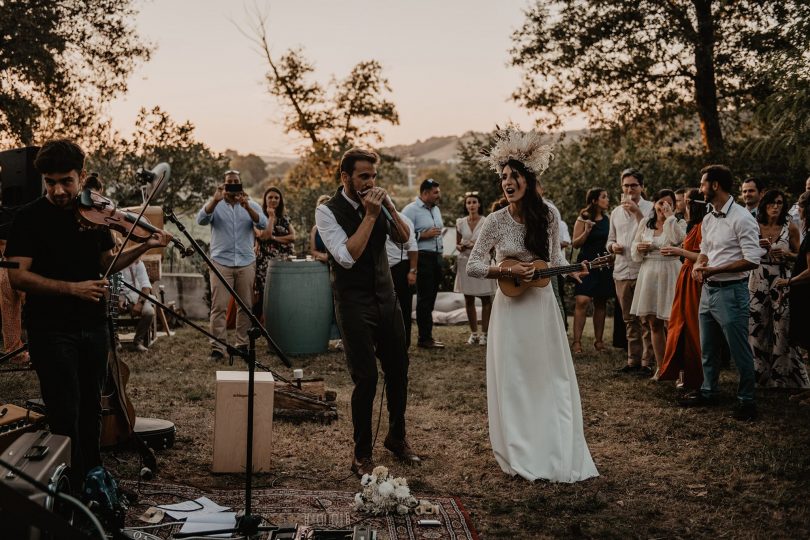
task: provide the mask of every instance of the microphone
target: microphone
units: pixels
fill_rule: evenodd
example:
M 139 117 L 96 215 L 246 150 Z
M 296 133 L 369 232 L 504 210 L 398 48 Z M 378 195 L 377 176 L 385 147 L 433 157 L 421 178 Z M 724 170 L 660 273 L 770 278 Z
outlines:
M 392 226 L 396 227 L 396 223 L 388 209 L 386 207 L 384 203 L 381 206 L 381 213 L 385 218 Z M 371 188 L 370 188 L 358 194 L 362 195 L 360 196 L 365 196 Z M 390 198 L 386 193 L 386 200 L 391 202 Z M 393 203 L 392 204 L 393 207 Z

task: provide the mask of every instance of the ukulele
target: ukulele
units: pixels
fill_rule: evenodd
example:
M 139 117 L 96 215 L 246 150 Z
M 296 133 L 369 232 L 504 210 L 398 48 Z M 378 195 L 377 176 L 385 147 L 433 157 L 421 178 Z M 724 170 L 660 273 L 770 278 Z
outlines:
M 615 256 L 611 254 L 598 257 L 591 261 L 564 266 L 549 268 L 546 262 L 538 259 L 531 262 L 535 269 L 532 277 L 528 280 L 518 277 L 498 277 L 498 286 L 503 294 L 510 297 L 518 297 L 531 287 L 543 287 L 547 286 L 552 276 L 569 274 L 581 271 L 584 265 L 590 271 L 612 266 Z M 511 258 L 506 258 L 498 266 L 502 268 L 508 268 L 523 261 Z

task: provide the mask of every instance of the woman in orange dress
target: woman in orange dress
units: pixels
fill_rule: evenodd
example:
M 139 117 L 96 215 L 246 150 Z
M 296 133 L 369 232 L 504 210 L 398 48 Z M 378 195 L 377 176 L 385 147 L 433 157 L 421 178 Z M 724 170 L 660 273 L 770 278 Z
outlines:
M 692 265 L 700 253 L 701 231 L 701 224 L 706 212 L 706 205 L 698 189 L 691 189 L 685 194 L 686 216 L 688 223 L 687 235 L 681 247 L 667 246 L 661 248 L 661 255 L 678 256 L 684 259 L 677 282 L 671 314 L 668 324 L 667 338 L 663 362 L 659 368 L 658 380 L 679 380 L 681 370 L 684 374 L 678 385 L 684 391 L 698 390 L 703 383 L 698 312 L 702 286 L 691 278 Z

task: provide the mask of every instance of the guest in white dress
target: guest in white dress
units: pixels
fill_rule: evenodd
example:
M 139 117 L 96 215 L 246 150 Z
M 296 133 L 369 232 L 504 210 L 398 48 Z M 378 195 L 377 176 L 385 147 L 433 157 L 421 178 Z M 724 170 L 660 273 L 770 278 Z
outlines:
M 487 396 L 490 439 L 496 460 L 504 472 L 531 480 L 544 479 L 556 482 L 575 482 L 598 475 L 584 436 L 581 405 L 576 377 L 566 334 L 552 287 L 528 287 L 521 296 L 509 297 L 497 291 L 494 298 L 487 350 Z M 561 265 L 558 214 L 544 203 L 536 189 L 536 176 L 547 168 L 551 155 L 547 146 L 541 145 L 539 134 L 503 131 L 487 158 L 501 176 L 501 186 L 510 205 L 485 217 L 477 242 L 470 255 L 467 270 L 468 275 L 479 278 L 518 277 L 529 279 L 535 270 L 530 261 L 541 259 L 553 266 Z M 508 257 L 522 261 L 511 267 L 490 266 L 490 253 L 493 248 L 499 265 Z
M 649 325 L 654 354 L 657 366 L 661 366 L 664 356 L 666 344 L 666 329 L 675 295 L 676 284 L 682 263 L 677 256 L 661 254 L 660 249 L 664 246 L 680 246 L 686 235 L 686 221 L 675 216 L 675 195 L 673 191 L 665 189 L 656 193 L 652 214 L 648 220 L 643 220 L 639 223 L 631 249 L 631 256 L 634 261 L 641 263 L 630 313 L 642 319 L 643 323 Z M 647 375 L 653 375 L 652 368 L 646 367 Z
M 456 247 L 458 252 L 457 259 L 454 292 L 464 294 L 466 311 L 471 332 L 467 344 L 472 345 L 478 344 L 486 345 L 492 298 L 495 293 L 496 285 L 493 280 L 474 278 L 466 275 L 466 267 L 470 252 L 478 237 L 483 218 L 481 201 L 478 192 L 465 192 L 464 206 L 467 216 L 456 220 Z M 481 334 L 478 333 L 477 314 L 475 303 L 476 297 L 480 298 L 482 307 Z

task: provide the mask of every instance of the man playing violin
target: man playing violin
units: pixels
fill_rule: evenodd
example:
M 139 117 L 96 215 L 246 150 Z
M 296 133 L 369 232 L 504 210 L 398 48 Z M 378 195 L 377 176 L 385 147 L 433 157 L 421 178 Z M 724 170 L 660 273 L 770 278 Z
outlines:
M 101 389 L 105 380 L 110 339 L 106 323 L 105 289 L 109 282 L 101 275 L 107 271 L 114 273 L 130 265 L 148 249 L 167 246 L 172 236 L 159 230 L 147 241 L 121 254 L 112 268 L 114 242 L 109 229 L 87 229 L 80 226 L 74 211 L 76 197 L 86 176 L 83 150 L 70 140 L 46 141 L 37 154 L 34 164 L 45 184 L 45 195 L 21 209 L 15 218 L 9 234 L 7 253 L 9 260 L 19 263 L 19 268 L 10 270 L 10 280 L 13 287 L 28 294 L 23 314 L 28 331 L 30 358 L 38 376 L 51 430 L 71 438 L 73 482 L 79 489 L 87 471 L 100 464 Z

